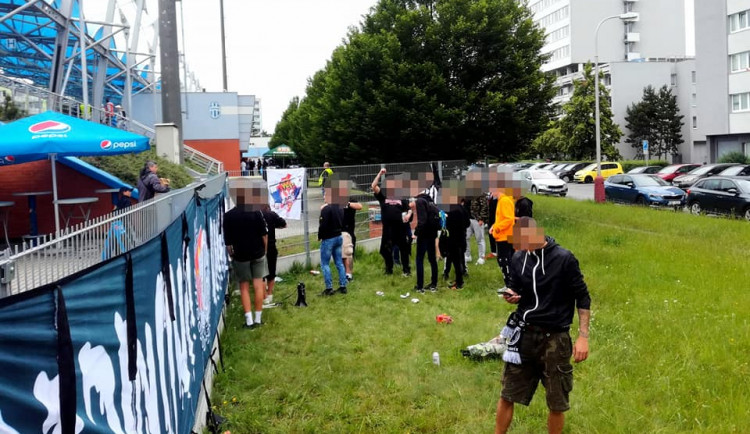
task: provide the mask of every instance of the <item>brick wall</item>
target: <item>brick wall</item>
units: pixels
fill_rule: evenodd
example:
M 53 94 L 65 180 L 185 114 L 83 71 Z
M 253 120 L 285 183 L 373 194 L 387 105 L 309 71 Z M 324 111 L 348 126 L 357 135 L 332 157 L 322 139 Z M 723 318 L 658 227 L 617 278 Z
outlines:
M 240 170 L 240 162 L 241 154 L 239 150 L 239 140 L 233 139 L 219 139 L 215 140 L 185 140 L 185 144 L 203 153 L 223 162 L 225 171 L 236 171 Z
M 29 233 L 30 225 L 28 203 L 27 197 L 16 197 L 11 194 L 17 192 L 52 191 L 52 179 L 50 161 L 38 161 L 11 166 L 0 166 L 0 201 L 12 201 L 16 203 L 10 208 L 9 223 L 9 236 L 13 239 Z M 58 195 L 59 199 L 83 197 L 96 197 L 100 200 L 92 204 L 91 219 L 112 211 L 113 207 L 110 194 L 94 193 L 94 190 L 108 188 L 108 186 L 57 162 L 56 166 L 57 172 Z M 37 214 L 39 233 L 51 233 L 55 231 L 53 200 L 51 195 L 37 196 Z M 71 220 L 71 224 L 78 224 L 82 220 Z M 76 215 L 80 214 L 76 209 Z

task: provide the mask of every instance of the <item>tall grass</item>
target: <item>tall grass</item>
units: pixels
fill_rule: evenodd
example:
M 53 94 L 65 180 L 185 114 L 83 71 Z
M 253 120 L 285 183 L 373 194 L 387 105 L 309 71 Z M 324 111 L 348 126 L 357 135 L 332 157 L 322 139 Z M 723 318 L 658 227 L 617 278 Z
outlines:
M 373 253 L 358 260 L 349 295 L 325 298 L 314 295 L 323 290 L 322 279 L 298 268 L 277 286 L 276 300 L 288 296 L 284 307 L 263 312 L 268 325 L 256 331 L 241 330 L 242 314 L 236 297 L 231 304 L 223 343 L 227 372 L 218 376 L 214 396 L 217 412 L 228 418 L 227 428 L 234 433 L 359 432 L 492 432 L 503 363 L 496 361 L 475 362 L 460 357 L 459 349 L 495 336 L 512 308 L 494 295 L 502 280 L 496 262 L 471 267 L 465 290 L 421 295 L 417 305 L 398 296 L 412 289 L 415 278 L 382 275 L 382 258 Z M 589 360 L 577 366 L 566 433 L 689 432 L 745 432 L 750 426 L 750 367 L 748 363 L 750 348 L 750 277 L 748 253 L 750 225 L 742 221 L 701 217 L 632 207 L 534 197 L 536 216 L 549 234 L 578 257 L 592 296 L 591 354 Z M 547 412 L 541 387 L 529 408 L 517 406 L 512 432 L 544 432 Z M 298 280 L 307 283 L 309 308 L 293 308 Z M 434 317 L 441 313 L 451 314 L 454 324 L 437 324 Z M 440 352 L 441 366 L 432 365 L 431 352 Z

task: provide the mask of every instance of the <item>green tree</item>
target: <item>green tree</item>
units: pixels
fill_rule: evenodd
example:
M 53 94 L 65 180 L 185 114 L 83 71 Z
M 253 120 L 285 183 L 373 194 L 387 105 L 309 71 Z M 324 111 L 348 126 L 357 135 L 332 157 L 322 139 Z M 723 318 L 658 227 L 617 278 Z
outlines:
M 326 159 L 340 164 L 382 161 L 399 161 L 477 157 L 487 155 L 505 159 L 522 154 L 549 120 L 551 99 L 554 93 L 551 77 L 541 72 L 540 67 L 546 58 L 539 52 L 544 43 L 544 32 L 533 24 L 531 13 L 515 0 L 379 0 L 357 29 L 351 29 L 343 45 L 337 48 L 324 68 L 310 79 L 305 95 L 296 108 L 289 107 L 276 128 L 274 142 L 282 140 L 291 146 L 305 164 L 317 164 Z
M 12 96 L 5 94 L 3 103 L 0 107 L 0 121 L 12 121 L 27 116 L 27 113 L 16 105 L 11 97 Z
M 586 63 L 582 79 L 574 81 L 574 91 L 570 100 L 563 105 L 564 116 L 558 121 L 561 134 L 567 139 L 565 154 L 576 160 L 594 159 L 596 152 L 595 101 L 595 85 L 591 63 Z M 616 160 L 621 158 L 620 154 L 615 145 L 619 142 L 622 133 L 618 125 L 613 121 L 610 100 L 609 92 L 604 85 L 599 85 L 601 148 L 602 155 L 611 160 Z M 600 78 L 604 75 L 600 73 Z
M 550 127 L 538 136 L 532 143 L 530 151 L 534 156 L 538 156 L 555 160 L 564 159 L 566 155 L 566 150 L 568 146 L 566 138 L 563 135 L 557 123 L 552 123 Z
M 643 158 L 642 145 L 642 140 L 648 140 L 650 155 L 661 159 L 669 154 L 676 155 L 679 144 L 683 143 L 681 131 L 684 116 L 680 115 L 676 99 L 671 90 L 665 85 L 657 92 L 650 86 L 644 88 L 642 100 L 628 107 L 625 119 L 628 132 L 626 142 L 636 149 L 637 158 Z

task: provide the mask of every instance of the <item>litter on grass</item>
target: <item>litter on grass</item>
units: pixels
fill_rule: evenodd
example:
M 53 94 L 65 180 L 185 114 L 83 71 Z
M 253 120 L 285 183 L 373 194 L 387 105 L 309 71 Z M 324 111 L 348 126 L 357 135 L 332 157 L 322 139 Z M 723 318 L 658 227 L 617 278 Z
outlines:
M 400 298 L 405 299 L 410 297 L 410 293 L 408 292 L 405 294 L 400 295 Z
M 377 290 L 376 295 L 380 296 L 384 296 L 385 295 L 383 291 L 378 291 Z
M 441 314 L 437 316 L 436 317 L 436 321 L 439 323 L 451 324 L 453 321 L 452 317 L 446 314 Z
M 412 303 L 416 303 L 415 304 L 420 302 L 421 301 L 417 298 L 412 298 L 411 301 Z

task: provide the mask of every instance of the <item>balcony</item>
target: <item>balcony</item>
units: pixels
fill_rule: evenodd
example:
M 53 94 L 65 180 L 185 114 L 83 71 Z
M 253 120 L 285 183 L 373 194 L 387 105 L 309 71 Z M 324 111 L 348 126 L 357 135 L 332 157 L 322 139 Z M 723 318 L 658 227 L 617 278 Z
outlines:
M 630 43 L 640 42 L 640 33 L 638 32 L 629 32 L 625 34 L 625 42 Z

